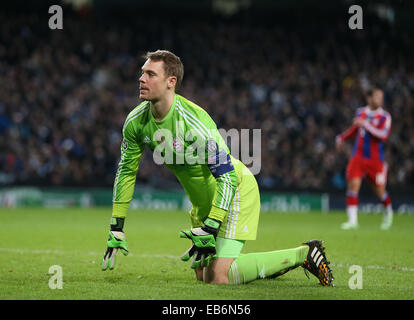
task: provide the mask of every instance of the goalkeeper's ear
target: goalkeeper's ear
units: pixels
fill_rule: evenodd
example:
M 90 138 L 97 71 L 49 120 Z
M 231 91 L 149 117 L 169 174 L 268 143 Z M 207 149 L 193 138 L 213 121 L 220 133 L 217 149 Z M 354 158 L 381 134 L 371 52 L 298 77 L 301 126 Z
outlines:
M 177 77 L 175 76 L 169 76 L 167 82 L 167 88 L 170 89 L 174 89 L 175 91 L 177 84 Z

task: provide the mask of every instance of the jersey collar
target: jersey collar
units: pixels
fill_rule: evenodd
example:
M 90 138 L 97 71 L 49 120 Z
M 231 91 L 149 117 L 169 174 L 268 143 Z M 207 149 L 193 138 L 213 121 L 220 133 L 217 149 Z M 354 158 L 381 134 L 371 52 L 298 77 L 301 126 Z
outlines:
M 150 116 L 151 120 L 155 122 L 155 123 L 159 125 L 164 123 L 168 121 L 171 118 L 175 108 L 177 99 L 177 94 L 174 95 L 174 101 L 173 99 L 172 105 L 166 116 L 160 121 L 155 120 L 155 119 L 152 113 L 151 108 L 150 111 Z
M 366 108 L 366 111 L 367 115 L 371 116 L 375 116 L 375 115 L 383 113 L 383 108 L 381 107 L 375 110 L 371 110 L 369 106 L 368 105 L 364 108 Z

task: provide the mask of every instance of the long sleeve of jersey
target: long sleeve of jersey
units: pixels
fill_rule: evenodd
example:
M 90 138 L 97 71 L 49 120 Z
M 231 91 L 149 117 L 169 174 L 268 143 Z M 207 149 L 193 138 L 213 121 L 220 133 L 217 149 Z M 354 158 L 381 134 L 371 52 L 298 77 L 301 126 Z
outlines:
M 236 192 L 238 180 L 236 172 L 231 159 L 229 149 L 221 136 L 213 120 L 208 115 L 204 122 L 206 122 L 210 130 L 209 131 L 210 135 L 206 142 L 206 146 L 207 164 L 212 174 L 216 180 L 216 186 L 215 195 L 213 199 L 211 212 L 210 212 L 209 217 L 222 221 L 229 210 Z
M 343 141 L 345 141 L 351 139 L 353 139 L 356 135 L 358 131 L 359 127 L 357 125 L 353 124 L 337 137 Z M 355 118 L 359 118 L 361 116 L 361 112 L 362 108 L 360 108 L 356 111 L 355 116 Z
M 212 173 L 216 180 L 216 186 L 215 195 L 213 199 L 212 208 L 209 217 L 217 220 L 222 221 L 229 210 L 231 204 L 236 192 L 237 186 L 237 177 L 236 172 L 231 161 L 229 153 L 222 152 L 221 156 L 219 151 L 218 157 L 222 157 L 222 161 L 219 165 L 209 166 Z
M 353 125 L 349 127 L 349 128 L 339 135 L 339 138 L 343 141 L 347 141 L 345 140 L 351 139 L 355 137 L 359 126 Z
M 127 118 L 123 130 L 123 140 L 121 146 L 121 155 L 117 170 L 113 188 L 113 203 L 112 216 L 125 218 L 131 201 L 133 196 L 137 173 L 143 150 L 143 146 L 137 143 L 138 140 L 135 135 L 133 124 Z
M 386 141 L 389 135 L 391 127 L 391 118 L 392 117 L 388 116 L 384 118 L 384 121 L 377 126 L 372 125 L 369 121 L 365 120 L 363 124 L 364 129 L 366 130 L 372 135 L 376 138 L 382 141 Z

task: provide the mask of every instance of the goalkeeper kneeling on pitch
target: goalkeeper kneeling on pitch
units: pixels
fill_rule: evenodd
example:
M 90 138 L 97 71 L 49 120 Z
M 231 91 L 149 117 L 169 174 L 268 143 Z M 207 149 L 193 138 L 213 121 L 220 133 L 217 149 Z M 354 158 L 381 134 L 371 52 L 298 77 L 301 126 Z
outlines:
M 136 177 L 144 148 L 148 147 L 154 154 L 158 154 L 161 146 L 166 154 L 173 155 L 172 160 L 164 162 L 182 185 L 192 204 L 190 215 L 192 229 L 180 231 L 180 236 L 191 241 L 190 248 L 180 257 L 184 262 L 192 259 L 191 266 L 195 271 L 196 278 L 207 283 L 237 284 L 246 283 L 256 279 L 278 276 L 297 267 L 301 266 L 316 276 L 324 287 L 331 285 L 333 278 L 321 241 L 313 240 L 305 242 L 295 248 L 268 252 L 241 254 L 245 241 L 256 239 L 260 209 L 260 197 L 259 190 L 255 177 L 243 163 L 232 157 L 226 144 L 218 131 L 215 123 L 207 112 L 199 106 L 176 93 L 183 77 L 184 68 L 179 57 L 165 49 L 146 54 L 140 78 L 140 98 L 144 101 L 130 112 L 125 121 L 122 132 L 121 156 L 114 183 L 112 217 L 107 248 L 102 261 L 102 270 L 113 269 L 118 248 L 124 255 L 128 255 L 128 245 L 123 229 L 129 205 L 132 199 Z M 194 155 L 196 150 L 197 156 L 193 159 L 187 155 Z

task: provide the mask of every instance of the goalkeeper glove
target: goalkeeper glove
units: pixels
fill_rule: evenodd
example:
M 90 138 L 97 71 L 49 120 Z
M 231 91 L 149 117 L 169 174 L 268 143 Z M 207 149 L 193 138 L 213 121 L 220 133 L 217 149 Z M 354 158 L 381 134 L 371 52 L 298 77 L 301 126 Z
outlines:
M 109 233 L 109 237 L 107 243 L 107 249 L 102 260 L 101 264 L 102 272 L 108 269 L 113 270 L 115 266 L 115 260 L 118 249 L 120 249 L 122 253 L 126 256 L 128 255 L 128 247 L 125 234 L 122 230 L 124 222 L 124 218 L 113 218 L 111 225 L 111 229 Z
M 216 252 L 216 239 L 218 232 L 220 228 L 221 222 L 211 218 L 207 218 L 204 222 L 204 227 L 193 228 L 190 230 L 185 230 L 180 232 L 180 238 L 187 238 L 191 240 L 193 244 L 181 257 L 181 261 L 188 261 L 193 255 L 194 257 L 192 261 L 191 268 L 195 269 L 199 267 L 207 267 L 210 263 L 211 259 L 215 256 Z

